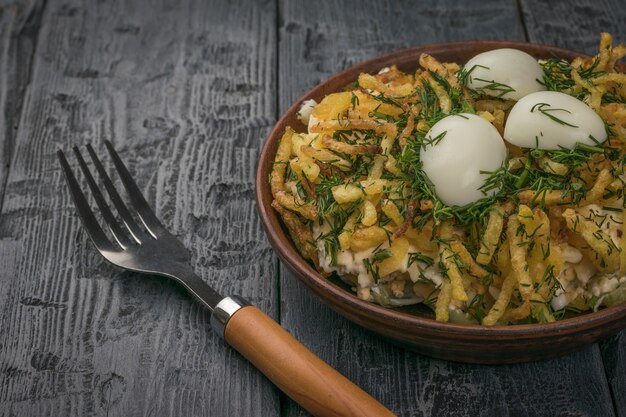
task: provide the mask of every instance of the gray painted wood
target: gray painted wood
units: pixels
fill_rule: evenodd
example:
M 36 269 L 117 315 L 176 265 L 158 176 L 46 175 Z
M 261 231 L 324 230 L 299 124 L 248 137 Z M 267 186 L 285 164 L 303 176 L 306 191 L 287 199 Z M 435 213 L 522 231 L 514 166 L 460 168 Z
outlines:
M 607 377 L 613 398 L 614 407 L 618 416 L 626 416 L 626 330 L 608 339 L 600 344 L 603 360 L 604 367 Z
M 192 249 L 197 272 L 221 291 L 245 295 L 284 325 L 315 352 L 402 416 L 612 416 L 610 386 L 617 415 L 626 415 L 626 332 L 584 351 L 555 360 L 523 365 L 486 367 L 433 360 L 399 349 L 351 324 L 322 305 L 282 268 L 279 275 L 277 262 L 263 234 L 253 206 L 254 170 L 259 147 L 277 115 L 276 94 L 281 112 L 304 91 L 335 72 L 363 59 L 405 46 L 456 39 L 522 39 L 550 43 L 593 53 L 600 29 L 607 29 L 623 41 L 626 15 L 618 0 L 558 2 L 537 1 L 477 2 L 442 1 L 408 2 L 345 1 L 341 3 L 293 1 L 222 1 L 89 2 L 50 0 L 44 11 L 40 1 L 0 1 L 0 197 L 11 164 L 0 223 L 0 416 L 98 416 L 102 415 L 147 416 L 301 416 L 307 414 L 271 386 L 260 374 L 208 331 L 208 316 L 173 283 L 117 271 L 98 258 L 79 225 L 54 158 L 55 148 L 91 142 L 102 152 L 101 139 L 113 139 L 163 222 Z
M 594 55 L 598 50 L 600 32 L 604 31 L 612 33 L 616 41 L 626 42 L 626 15 L 623 1 L 617 0 L 588 1 L 582 0 L 558 1 L 540 0 L 520 0 L 520 7 L 529 41 L 550 44 L 575 50 Z
M 103 154 L 102 139 L 112 139 L 164 224 L 192 250 L 196 272 L 222 292 L 244 295 L 271 315 L 277 316 L 277 264 L 254 210 L 254 171 L 260 146 L 276 116 L 275 93 L 276 10 L 274 2 L 238 1 L 87 2 L 50 0 L 43 13 L 30 83 L 27 89 L 0 224 L 0 416 L 277 416 L 280 401 L 275 387 L 209 330 L 209 316 L 178 287 L 164 280 L 123 273 L 105 263 L 93 248 L 79 224 L 55 157 L 56 148 L 70 149 L 71 145 L 91 143 Z
M 592 55 L 598 52 L 599 31 L 606 31 L 612 34 L 615 42 L 626 42 L 626 13 L 624 13 L 624 3 L 618 0 L 610 0 L 598 2 L 583 1 L 579 0 L 568 2 L 553 2 L 530 0 L 522 0 L 521 7 L 529 38 L 534 42 L 549 43 L 583 52 Z M 618 335 L 600 344 L 603 358 L 605 371 L 608 379 L 617 415 L 626 417 L 626 329 Z
M 337 315 L 307 292 L 285 268 L 281 268 L 281 323 L 315 352 L 372 394 L 400 416 L 614 416 L 614 412 L 598 346 L 558 359 L 536 363 L 508 366 L 482 366 L 457 364 L 430 359 L 395 347 L 378 337 L 369 334 Z M 399 2 L 357 1 L 334 4 L 303 1 L 281 2 L 281 21 L 279 49 L 279 76 L 280 110 L 284 111 L 302 93 L 333 73 L 363 59 L 399 48 L 437 41 L 465 39 L 507 39 L 524 40 L 525 36 L 517 3 L 513 1 L 461 2 L 457 1 Z M 283 398 L 283 416 L 305 416 L 305 412 L 289 399 Z
M 24 89 L 29 79 L 32 55 L 39 27 L 41 12 L 41 1 L 35 0 L 27 1 L 0 1 L 0 145 L 0 203 L 3 195 L 11 156 L 14 146 L 14 141 L 20 115 L 24 93 Z

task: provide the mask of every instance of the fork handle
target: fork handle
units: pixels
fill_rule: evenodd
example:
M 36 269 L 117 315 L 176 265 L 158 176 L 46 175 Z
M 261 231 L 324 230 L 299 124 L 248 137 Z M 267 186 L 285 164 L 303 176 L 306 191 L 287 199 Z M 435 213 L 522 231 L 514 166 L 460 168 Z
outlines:
M 226 323 L 224 333 L 224 339 L 253 364 L 281 390 L 315 416 L 332 417 L 390 417 L 396 415 L 319 358 L 294 338 L 284 329 L 258 308 L 251 306 L 246 306 L 236 310 Z

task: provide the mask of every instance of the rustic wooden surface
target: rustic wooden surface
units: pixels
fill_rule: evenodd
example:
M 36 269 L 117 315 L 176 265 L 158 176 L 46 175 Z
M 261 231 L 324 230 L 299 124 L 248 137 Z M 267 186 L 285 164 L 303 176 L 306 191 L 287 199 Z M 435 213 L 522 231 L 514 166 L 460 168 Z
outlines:
M 429 359 L 393 346 L 336 315 L 307 292 L 278 263 L 263 234 L 253 206 L 254 170 L 259 147 L 276 117 L 303 92 L 336 71 L 377 54 L 412 45 L 459 39 L 514 39 L 548 43 L 593 53 L 601 29 L 626 42 L 626 11 L 620 1 L 499 1 L 465 2 L 456 0 L 383 2 L 374 0 L 323 2 L 274 0 L 220 1 L 184 0 L 81 2 L 77 0 L 15 1 L 0 0 L 0 387 L 0 416 L 305 416 L 306 414 L 208 330 L 208 315 L 181 290 L 164 280 L 122 273 L 101 261 L 81 229 L 54 158 L 54 150 L 91 142 L 102 152 L 101 139 L 113 140 L 163 222 L 191 248 L 197 273 L 225 293 L 240 293 L 274 317 L 308 347 L 401 416 L 626 416 L 626 332 L 578 353 L 550 361 L 510 366 L 464 365 Z
M 16 3 L 7 3 L 0 0 L 0 137 L 2 141 L 0 145 L 0 202 L 4 194 L 4 190 L 15 140 L 24 93 L 24 89 L 30 78 L 31 59 L 33 55 L 34 45 L 39 28 L 41 16 L 41 3 L 35 0 Z
M 279 394 L 258 372 L 209 330 L 209 315 L 176 286 L 164 280 L 123 273 L 105 263 L 90 244 L 76 216 L 54 154 L 57 148 L 69 149 L 72 144 L 94 143 L 102 153 L 104 137 L 114 142 L 163 222 L 191 248 L 197 272 L 221 291 L 243 295 L 272 315 L 277 316 L 277 262 L 256 218 L 254 203 L 254 171 L 259 148 L 275 118 L 276 5 L 272 2 L 157 1 L 145 3 L 50 1 L 43 8 L 29 81 L 17 131 L 0 224 L 0 414 L 22 416 L 278 416 Z

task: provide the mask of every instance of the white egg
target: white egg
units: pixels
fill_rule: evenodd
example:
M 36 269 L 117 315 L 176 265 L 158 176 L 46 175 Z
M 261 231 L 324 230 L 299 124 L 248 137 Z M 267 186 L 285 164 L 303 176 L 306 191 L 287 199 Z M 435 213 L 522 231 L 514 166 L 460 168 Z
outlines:
M 485 52 L 475 56 L 463 66 L 468 73 L 465 83 L 469 88 L 491 96 L 495 96 L 507 99 L 518 100 L 531 93 L 547 89 L 538 80 L 543 81 L 543 70 L 536 60 L 528 54 L 516 49 L 505 48 Z
M 608 138 L 603 120 L 589 107 L 581 101 L 564 93 L 547 91 L 531 94 L 518 101 L 511 110 L 506 122 L 504 133 L 505 140 L 520 147 L 553 150 L 561 148 L 573 149 L 577 143 L 593 145 L 603 142 Z
M 507 155 L 505 144 L 497 129 L 490 123 L 481 117 L 473 114 L 463 113 L 456 115 L 448 116 L 436 123 L 427 134 L 425 144 L 420 151 L 420 157 L 423 164 L 423 170 L 435 187 L 435 193 L 443 203 L 449 206 L 463 206 L 474 202 L 486 196 L 480 189 L 484 184 L 489 175 L 481 172 L 493 172 L 501 167 Z M 493 196 L 498 190 L 491 190 L 488 194 Z

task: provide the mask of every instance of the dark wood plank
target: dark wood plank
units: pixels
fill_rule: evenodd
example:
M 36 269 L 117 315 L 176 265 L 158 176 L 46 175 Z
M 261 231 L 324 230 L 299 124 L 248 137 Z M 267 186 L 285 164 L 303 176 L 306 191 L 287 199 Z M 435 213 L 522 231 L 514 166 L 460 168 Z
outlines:
M 600 354 L 597 346 L 563 358 L 542 362 L 509 366 L 483 366 L 458 364 L 430 359 L 395 347 L 378 337 L 368 334 L 328 309 L 304 289 L 284 267 L 281 271 L 281 323 L 314 351 L 401 416 L 490 416 L 494 415 L 533 416 L 575 415 L 580 416 L 609 416 L 614 415 Z M 377 54 L 412 45 L 440 41 L 464 39 L 525 39 L 516 1 L 503 2 L 495 1 L 473 2 L 448 1 L 411 3 L 405 2 L 352 1 L 339 4 L 293 1 L 281 3 L 281 21 L 279 52 L 279 76 L 280 108 L 282 112 L 304 91 L 331 74 L 353 63 Z M 282 398 L 283 416 L 304 416 L 305 412 L 288 399 Z
M 616 410 L 616 414 L 621 417 L 626 416 L 626 397 L 624 393 L 626 393 L 626 331 L 623 331 L 618 334 L 600 343 L 605 372 L 607 377 L 613 398 L 614 406 Z
M 25 87 L 30 78 L 32 57 L 42 11 L 42 1 L 38 0 L 30 1 L 0 1 L 0 161 L 0 203 L 1 203 L 15 140 L 15 135 L 23 101 Z
M 554 2 L 546 0 L 520 0 L 520 7 L 529 41 L 559 46 L 590 54 L 597 54 L 600 32 L 605 31 L 613 34 L 614 38 L 618 41 L 626 42 L 626 15 L 623 2 L 619 0 L 590 1 L 586 0 L 573 0 L 565 2 Z
M 524 34 L 515 1 L 498 2 L 493 0 L 477 3 L 472 3 L 455 0 L 414 2 L 410 1 L 379 2 L 371 1 L 322 2 L 316 3 L 297 0 L 280 0 L 280 11 L 281 15 L 279 64 L 280 70 L 280 110 L 284 110 L 304 92 L 339 70 L 371 57 L 405 47 L 435 42 L 472 39 L 495 39 L 524 40 Z M 285 76 L 290 76 L 289 84 L 285 86 Z
M 623 2 L 616 0 L 609 0 L 598 2 L 577 0 L 568 2 L 554 2 L 531 0 L 521 0 L 521 8 L 528 35 L 532 41 L 553 44 L 585 53 L 594 56 L 598 50 L 600 31 L 606 31 L 613 35 L 615 42 L 626 42 L 626 13 Z M 626 329 L 620 334 L 606 342 L 600 344 L 605 368 L 617 414 L 621 416 L 626 416 L 626 361 Z
M 222 292 L 243 295 L 273 316 L 277 316 L 277 265 L 254 209 L 254 171 L 260 145 L 276 117 L 275 94 L 276 9 L 273 1 L 121 1 L 91 2 L 52 0 L 46 6 L 36 51 L 32 81 L 28 88 L 0 223 L 0 415 L 39 416 L 276 416 L 280 401 L 275 387 L 209 330 L 209 315 L 179 288 L 165 280 L 123 273 L 105 263 L 95 251 L 80 226 L 53 152 L 58 148 L 69 150 L 72 144 L 93 143 L 103 155 L 102 139 L 112 139 L 161 219 L 192 251 L 196 272 Z

